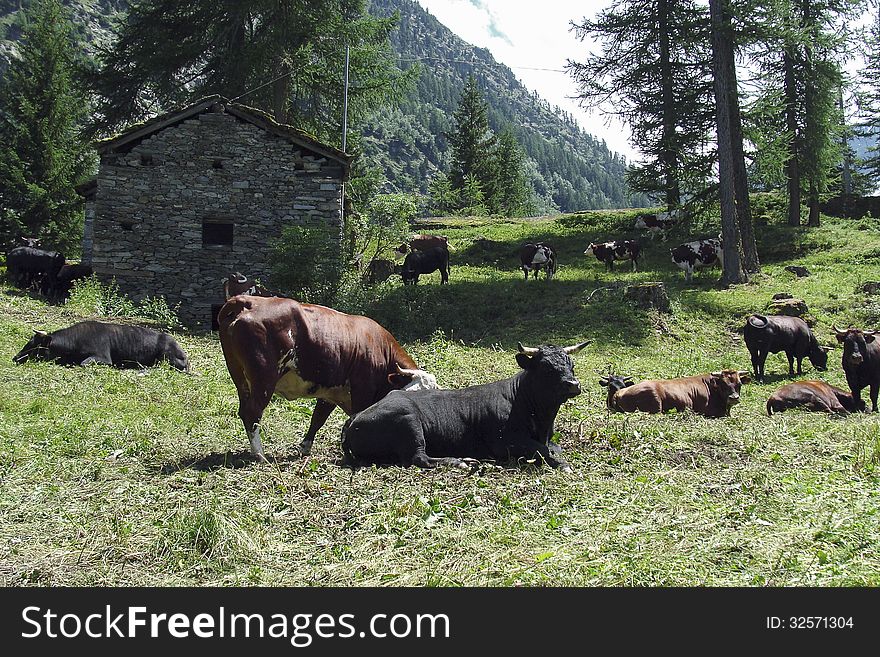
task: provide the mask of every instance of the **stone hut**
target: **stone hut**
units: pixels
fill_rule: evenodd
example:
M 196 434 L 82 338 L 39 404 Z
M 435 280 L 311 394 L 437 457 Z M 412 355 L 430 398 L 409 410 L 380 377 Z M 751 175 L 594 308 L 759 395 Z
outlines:
M 79 189 L 86 199 L 83 262 L 91 265 L 100 280 L 116 280 L 121 291 L 137 301 L 147 296 L 164 296 L 170 305 L 180 304 L 180 319 L 190 327 L 216 327 L 216 313 L 224 302 L 221 279 L 236 270 L 267 283 L 271 243 L 281 234 L 282 227 L 289 224 L 324 228 L 337 243 L 342 237 L 342 187 L 349 174 L 351 157 L 289 126 L 277 124 L 267 114 L 214 96 L 135 126 L 114 137 L 97 143 L 101 166 L 95 179 Z

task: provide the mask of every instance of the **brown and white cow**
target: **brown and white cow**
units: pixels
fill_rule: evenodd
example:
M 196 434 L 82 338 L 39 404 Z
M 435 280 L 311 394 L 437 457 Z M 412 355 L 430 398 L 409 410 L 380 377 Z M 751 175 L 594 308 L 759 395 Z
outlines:
M 230 298 L 219 312 L 219 337 L 228 369 L 238 391 L 240 416 L 249 439 L 252 453 L 261 461 L 265 461 L 259 427 L 263 413 L 274 393 L 288 399 L 317 398 L 308 429 L 299 447 L 304 456 L 310 452 L 315 436 L 337 405 L 350 416 L 365 409 L 395 389 L 415 390 L 438 388 L 435 377 L 420 368 L 387 330 L 367 317 L 345 314 L 323 306 L 304 303 L 281 297 L 260 297 L 241 295 Z
M 719 233 L 719 238 L 701 239 L 682 244 L 670 250 L 673 262 L 685 272 L 685 277 L 687 281 L 691 280 L 695 269 L 717 264 L 723 268 L 723 260 L 722 241 Z
M 651 413 L 659 413 L 673 410 L 680 411 L 688 410 L 712 418 L 729 416 L 731 407 L 739 403 L 741 384 L 750 382 L 746 371 L 731 370 L 722 371 L 694 376 L 663 380 L 648 380 L 619 389 L 609 398 L 608 405 L 612 410 L 627 412 L 641 411 Z
M 793 408 L 801 408 L 811 411 L 845 414 L 849 412 L 861 411 L 865 410 L 865 404 L 861 400 L 856 404 L 851 393 L 817 380 L 804 380 L 785 385 L 776 390 L 768 399 L 766 406 L 768 416 L 772 416 L 774 412 L 780 412 Z
M 601 243 L 591 243 L 584 252 L 584 255 L 594 255 L 599 261 L 604 263 L 609 271 L 613 271 L 615 260 L 631 260 L 632 271 L 637 271 L 637 267 L 641 249 L 639 243 L 635 240 L 617 240 Z
M 523 271 L 526 281 L 530 271 L 534 272 L 534 278 L 537 279 L 540 270 L 544 269 L 547 279 L 552 279 L 556 272 L 557 266 L 557 260 L 555 250 L 549 245 L 540 242 L 536 243 L 527 243 L 522 246 L 520 250 L 521 270 Z

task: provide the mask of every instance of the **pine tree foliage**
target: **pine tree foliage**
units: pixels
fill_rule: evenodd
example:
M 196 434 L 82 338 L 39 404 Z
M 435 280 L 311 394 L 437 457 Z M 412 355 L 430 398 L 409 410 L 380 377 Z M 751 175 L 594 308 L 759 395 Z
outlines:
M 82 220 L 82 201 L 74 187 L 86 180 L 94 165 L 90 146 L 82 140 L 80 133 L 89 108 L 74 79 L 77 63 L 74 58 L 78 51 L 73 38 L 73 29 L 66 12 L 58 0 L 37 0 L 28 9 L 17 57 L 11 60 L 0 87 L 0 240 L 8 246 L 20 236 L 38 236 L 47 245 L 65 250 L 69 254 L 79 251 Z

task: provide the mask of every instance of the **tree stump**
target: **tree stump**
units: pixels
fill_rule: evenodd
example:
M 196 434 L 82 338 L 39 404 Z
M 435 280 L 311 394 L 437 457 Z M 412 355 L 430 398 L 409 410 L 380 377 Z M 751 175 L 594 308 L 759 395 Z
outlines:
M 646 309 L 655 309 L 662 312 L 671 313 L 670 301 L 665 286 L 663 282 L 647 282 L 642 284 L 627 286 L 624 292 L 624 298 L 634 302 L 639 308 Z

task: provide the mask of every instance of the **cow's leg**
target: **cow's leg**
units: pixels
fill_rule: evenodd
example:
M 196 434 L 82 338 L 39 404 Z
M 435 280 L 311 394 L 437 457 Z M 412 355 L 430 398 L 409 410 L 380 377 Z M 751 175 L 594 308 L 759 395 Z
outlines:
M 108 359 L 103 356 L 96 355 L 92 355 L 83 360 L 80 364 L 82 366 L 86 366 L 94 364 L 112 365 L 112 361 Z
M 415 466 L 427 469 L 431 469 L 443 465 L 466 469 L 469 467 L 460 459 L 453 457 L 429 457 L 422 448 L 419 448 L 412 457 L 410 463 Z
M 685 277 L 687 282 L 691 282 L 693 274 L 693 270 L 691 268 L 687 268 L 686 270 L 685 268 Z
M 608 260 L 606 264 L 607 264 L 607 269 L 612 272 L 614 271 L 614 260 L 613 258 L 609 260 Z
M 632 270 L 634 272 L 638 271 L 637 270 L 637 260 L 638 259 L 634 258 L 631 260 Z
M 880 393 L 880 381 L 871 383 L 870 388 L 870 394 L 872 405 L 872 412 L 878 412 L 878 393 Z
M 554 468 L 558 468 L 564 472 L 570 472 L 572 467 L 558 455 L 552 454 L 548 445 L 542 443 L 530 438 L 523 437 L 510 444 L 501 447 L 506 453 L 502 455 L 497 453 L 497 447 L 495 451 L 497 458 L 501 459 L 505 457 L 510 458 L 533 458 L 535 454 L 539 454 L 545 463 Z
M 261 462 L 268 462 L 264 454 L 260 436 L 260 423 L 263 413 L 271 398 L 272 393 L 264 388 L 248 391 L 239 389 L 239 416 L 242 421 L 249 440 L 252 454 Z
M 441 284 L 448 284 L 449 278 L 449 272 L 448 265 L 445 267 L 440 269 L 441 277 Z
M 788 362 L 789 372 L 789 377 L 793 377 L 795 373 L 794 372 L 794 355 L 792 351 L 788 350 L 787 349 L 786 354 Z M 800 368 L 798 372 L 800 374 Z
M 328 401 L 322 399 L 318 399 L 312 414 L 309 427 L 302 441 L 299 446 L 299 451 L 302 456 L 306 456 L 310 454 L 314 439 L 317 433 L 325 423 L 336 406 L 336 405 Z
M 761 380 L 763 377 L 762 365 L 760 357 L 760 352 L 757 348 L 753 350 L 750 350 L 751 360 L 754 374 L 756 379 Z
M 803 356 L 797 356 L 797 374 L 802 374 L 802 366 Z

